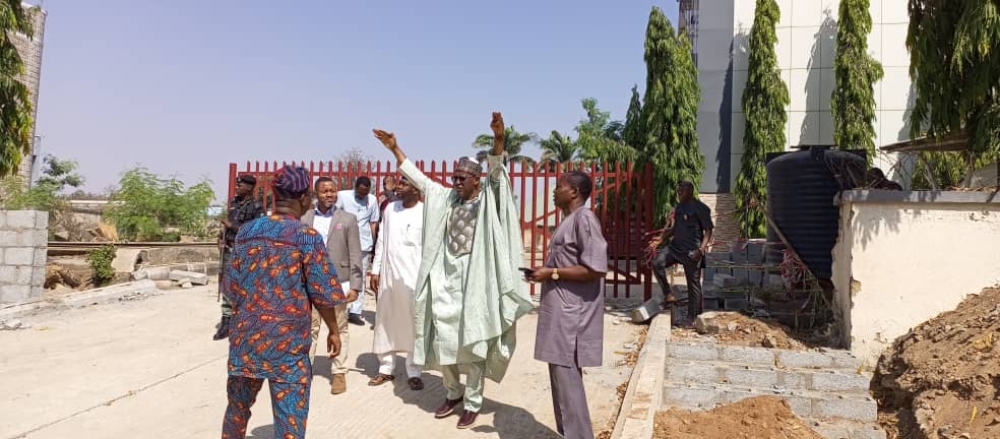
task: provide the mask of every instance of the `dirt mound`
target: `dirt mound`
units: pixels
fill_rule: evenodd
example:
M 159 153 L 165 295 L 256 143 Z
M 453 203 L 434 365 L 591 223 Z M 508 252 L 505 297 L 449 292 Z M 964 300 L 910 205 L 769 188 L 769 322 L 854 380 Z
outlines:
M 691 439 L 714 438 L 741 439 L 824 439 L 803 421 L 795 416 L 786 401 L 776 396 L 760 396 L 742 400 L 736 403 L 720 406 L 708 411 L 691 411 L 674 408 L 657 413 L 653 438 L 670 439 Z
M 732 345 L 799 350 L 804 350 L 810 348 L 803 343 L 793 337 L 793 330 L 773 320 L 753 318 L 737 312 L 706 312 L 699 316 L 695 323 L 695 328 L 674 328 L 671 337 L 685 339 L 698 339 L 709 336 L 721 343 Z
M 944 438 L 996 438 L 1000 436 L 1000 354 L 1000 288 L 988 288 L 981 293 L 967 298 L 953 311 L 946 312 L 918 326 L 894 342 L 890 350 L 881 356 L 872 384 L 872 391 L 879 403 L 880 421 L 892 437 L 905 439 Z

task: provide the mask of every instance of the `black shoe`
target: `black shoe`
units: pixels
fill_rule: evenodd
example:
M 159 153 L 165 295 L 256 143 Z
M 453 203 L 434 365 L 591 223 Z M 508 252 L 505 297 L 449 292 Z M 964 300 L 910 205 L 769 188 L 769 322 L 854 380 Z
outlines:
M 348 321 L 349 323 L 357 325 L 362 325 L 362 326 L 366 324 L 364 320 L 362 319 L 360 315 L 354 314 L 349 314 Z
M 218 330 L 213 337 L 213 340 L 220 340 L 229 337 L 231 316 L 223 316 L 218 326 Z

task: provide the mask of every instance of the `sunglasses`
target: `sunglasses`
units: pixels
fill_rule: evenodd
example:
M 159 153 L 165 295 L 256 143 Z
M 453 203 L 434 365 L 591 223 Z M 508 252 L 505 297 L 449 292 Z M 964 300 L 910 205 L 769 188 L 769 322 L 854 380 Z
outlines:
M 461 175 L 455 175 L 451 176 L 452 183 L 459 183 L 464 182 L 470 178 L 469 176 Z

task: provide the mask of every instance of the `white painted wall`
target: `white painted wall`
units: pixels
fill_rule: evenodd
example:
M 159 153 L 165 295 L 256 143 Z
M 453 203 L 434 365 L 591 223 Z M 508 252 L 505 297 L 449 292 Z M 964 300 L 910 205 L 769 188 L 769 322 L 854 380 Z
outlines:
M 835 308 L 839 311 L 844 335 L 852 352 L 873 366 L 886 347 L 913 327 L 945 311 L 952 310 L 967 296 L 1000 282 L 1000 198 L 989 193 L 949 192 L 849 191 L 842 194 L 840 236 L 834 249 L 833 280 L 837 291 Z

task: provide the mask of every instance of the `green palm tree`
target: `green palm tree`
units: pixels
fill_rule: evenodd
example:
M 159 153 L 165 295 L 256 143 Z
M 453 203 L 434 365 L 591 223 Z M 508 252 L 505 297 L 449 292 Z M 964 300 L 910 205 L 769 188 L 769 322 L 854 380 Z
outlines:
M 527 163 L 534 163 L 534 159 L 525 155 L 521 155 L 522 148 L 526 144 L 538 142 L 538 136 L 534 133 L 520 133 L 512 126 L 505 127 L 505 150 L 510 161 L 519 161 Z M 477 155 L 477 159 L 483 161 L 493 145 L 494 138 L 493 134 L 480 134 L 472 144 L 474 148 L 482 150 Z
M 540 161 L 548 166 L 550 170 L 554 170 L 556 164 L 569 162 L 579 159 L 580 150 L 579 145 L 568 136 L 564 136 L 554 129 L 548 138 L 541 141 L 540 146 L 543 152 Z
M 31 154 L 31 143 L 33 120 L 32 104 L 28 87 L 19 79 L 25 72 L 24 63 L 12 39 L 14 34 L 20 33 L 29 37 L 33 35 L 32 14 L 37 12 L 37 8 L 25 8 L 20 0 L 2 0 L 0 4 L 0 177 L 8 176 L 16 173 L 23 157 Z

